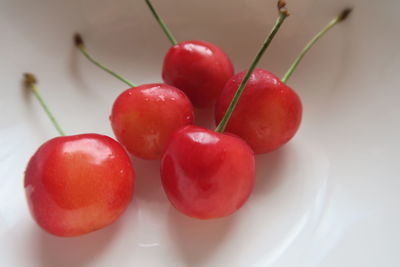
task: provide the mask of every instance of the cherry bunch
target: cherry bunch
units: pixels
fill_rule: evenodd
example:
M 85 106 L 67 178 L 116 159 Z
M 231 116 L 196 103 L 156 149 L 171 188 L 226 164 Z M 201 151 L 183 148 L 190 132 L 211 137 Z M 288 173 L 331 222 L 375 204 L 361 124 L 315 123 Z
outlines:
M 109 137 L 97 134 L 83 134 L 66 136 L 40 95 L 35 77 L 31 74 L 25 74 L 25 84 L 34 93 L 61 136 L 52 139 L 43 144 L 30 159 L 25 174 L 25 189 L 31 212 L 36 222 L 45 230 L 57 236 L 77 236 L 105 227 L 120 217 L 132 199 L 135 181 L 135 173 L 128 153 L 143 159 L 161 159 L 161 177 L 164 190 L 173 206 L 186 215 L 201 219 L 219 218 L 232 214 L 244 204 L 251 194 L 255 179 L 255 154 L 267 153 L 280 148 L 294 136 L 300 125 L 302 114 L 302 105 L 299 96 L 286 83 L 308 50 L 332 27 L 346 18 L 352 10 L 346 9 L 334 19 L 307 44 L 282 79 L 267 71 L 256 67 L 289 13 L 283 0 L 278 1 L 279 16 L 248 70 L 235 74 L 231 61 L 223 51 L 213 44 L 201 41 L 186 41 L 178 43 L 158 14 L 149 0 L 145 1 L 172 44 L 164 59 L 162 76 L 165 83 L 151 83 L 137 86 L 128 80 L 97 61 L 89 54 L 80 34 L 74 37 L 75 44 L 88 60 L 128 85 L 129 89 L 121 93 L 114 102 L 110 118 L 111 126 L 118 142 Z M 211 130 L 193 125 L 194 117 L 194 107 L 203 108 L 215 105 L 216 130 Z

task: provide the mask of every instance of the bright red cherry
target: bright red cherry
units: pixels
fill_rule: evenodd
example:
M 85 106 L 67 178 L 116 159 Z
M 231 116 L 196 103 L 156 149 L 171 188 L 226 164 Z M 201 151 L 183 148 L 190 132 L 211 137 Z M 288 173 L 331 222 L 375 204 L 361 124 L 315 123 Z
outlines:
M 208 107 L 214 104 L 216 100 L 228 79 L 234 74 L 234 68 L 228 56 L 219 48 L 213 44 L 201 41 L 183 41 L 171 47 L 166 55 L 164 60 L 162 76 L 165 83 L 172 85 L 180 89 L 186 93 L 192 102 L 194 106 L 199 108 Z
M 127 154 L 121 145 L 109 137 L 96 134 L 84 134 L 80 135 L 57 137 L 50 140 L 43 144 L 31 158 L 25 172 L 25 180 L 24 184 L 27 198 L 33 218 L 43 229 L 52 234 L 66 237 L 82 235 L 105 227 L 111 224 L 122 215 L 132 198 L 135 176 L 131 162 Z
M 127 149 L 131 153 L 141 158 L 148 159 L 156 159 L 160 158 L 165 149 L 167 143 L 174 132 L 181 127 L 193 123 L 194 116 L 191 102 L 183 92 L 171 86 L 164 84 L 146 84 L 126 90 L 115 101 L 112 109 L 112 113 L 110 117 L 111 123 L 114 133 L 117 138 Z
M 162 159 L 161 166 L 161 176 L 164 189 L 169 199 L 178 210 L 189 216 L 202 219 L 218 218 L 229 215 L 237 210 L 245 203 L 252 191 L 255 178 L 255 165 L 254 154 L 250 147 L 242 140 L 234 136 L 219 133 L 195 126 L 186 126 L 177 131 L 173 136 Z
M 302 105 L 300 99 L 297 94 L 277 77 L 270 72 L 260 69 L 255 69 L 227 125 L 226 130 L 239 136 L 245 140 L 256 153 L 264 153 L 272 151 L 280 147 L 287 142 L 294 136 L 298 129 L 302 118 Z M 215 113 L 216 117 L 216 122 L 219 123 L 232 99 L 246 72 L 244 71 L 234 76 L 228 81 L 223 90 L 216 105 Z
M 314 36 L 297 57 L 287 72 L 281 80 L 270 72 L 260 69 L 256 69 L 250 77 L 247 72 L 242 72 L 232 77 L 226 84 L 217 102 L 215 112 L 215 117 L 217 124 L 221 121 L 239 85 L 247 84 L 242 96 L 238 102 L 236 107 L 229 122 L 226 126 L 226 130 L 243 138 L 252 148 L 257 153 L 265 153 L 277 149 L 286 143 L 294 136 L 298 129 L 301 121 L 302 113 L 302 105 L 299 97 L 286 83 L 305 55 L 320 38 L 334 26 L 347 18 L 351 12 L 351 9 L 346 8 L 335 18 L 331 21 L 318 33 Z M 284 8 L 284 1 L 279 1 L 278 8 Z
M 210 43 L 202 41 L 186 41 L 178 43 L 175 38 L 162 20 L 153 6 L 150 0 L 145 1 L 157 21 L 171 43 L 172 46 L 167 53 L 164 60 L 162 75 L 164 82 L 180 89 L 186 93 L 195 107 L 200 108 L 208 107 L 212 106 L 215 102 L 226 82 L 234 73 L 233 64 L 226 54 L 218 47 Z
M 116 73 L 93 58 L 87 51 L 82 38 L 78 33 L 74 37 L 75 44 L 85 57 L 90 61 L 119 80 L 132 87 L 120 94 L 118 98 L 114 102 L 110 119 L 112 128 L 116 137 L 127 149 L 131 154 L 144 159 L 160 159 L 167 143 L 173 132 L 183 126 L 193 123 L 194 117 L 193 107 L 188 97 L 180 90 L 172 86 L 160 83 L 148 84 L 137 86 L 127 79 Z
M 117 142 L 109 137 L 97 134 L 85 134 L 70 136 L 66 136 L 41 96 L 36 85 L 37 81 L 33 74 L 25 74 L 25 84 L 34 94 L 61 136 L 52 139 L 43 144 L 31 158 L 25 172 L 24 186 L 29 206 L 34 219 L 43 229 L 52 234 L 65 237 L 82 235 L 102 228 L 112 223 L 119 218 L 128 205 L 132 198 L 135 179 L 135 173 L 129 157 L 123 147 Z

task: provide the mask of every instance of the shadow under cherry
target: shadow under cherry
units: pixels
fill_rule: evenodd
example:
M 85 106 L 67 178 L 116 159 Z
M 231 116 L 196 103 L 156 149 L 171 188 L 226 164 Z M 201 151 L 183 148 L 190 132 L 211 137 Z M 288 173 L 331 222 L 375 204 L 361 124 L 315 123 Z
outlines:
M 211 257 L 218 254 L 218 250 L 231 230 L 235 220 L 235 215 L 229 216 L 224 218 L 207 220 L 201 220 L 189 217 L 181 213 L 171 206 L 168 219 L 168 227 L 172 241 L 175 245 L 182 260 L 186 266 L 196 267 L 197 266 L 204 266 Z
M 95 262 L 97 258 L 101 256 L 113 242 L 117 235 L 118 236 L 121 229 L 121 218 L 112 225 L 100 230 L 78 237 L 58 237 L 50 234 L 41 229 L 37 228 L 37 254 L 42 267 L 69 267 L 73 266 L 76 267 L 89 265 L 91 262 Z
M 135 169 L 136 177 L 135 192 L 134 197 L 142 201 L 148 202 L 163 203 L 167 203 L 168 201 L 165 194 L 163 190 L 160 173 L 160 160 L 143 160 L 132 156 L 132 161 Z

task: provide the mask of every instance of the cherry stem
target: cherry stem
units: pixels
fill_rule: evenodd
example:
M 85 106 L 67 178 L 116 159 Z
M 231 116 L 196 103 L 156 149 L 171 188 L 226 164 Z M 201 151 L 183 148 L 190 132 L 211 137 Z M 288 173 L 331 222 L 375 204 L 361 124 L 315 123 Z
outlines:
M 290 78 L 294 71 L 298 66 L 301 61 L 305 55 L 315 44 L 318 40 L 322 37 L 332 28 L 337 24 L 341 22 L 347 18 L 351 12 L 353 10 L 350 8 L 345 8 L 340 14 L 340 15 L 335 18 L 328 23 L 320 32 L 315 35 L 303 49 L 301 52 L 292 64 L 282 79 L 282 82 L 287 83 L 288 79 Z
M 281 0 L 278 3 L 279 15 L 272 30 L 264 42 L 257 54 L 246 74 L 235 94 L 221 121 L 215 130 L 217 132 L 223 133 L 225 129 L 230 118 L 236 106 L 238 101 L 244 90 L 254 70 L 261 59 L 266 50 L 269 46 L 284 21 L 289 15 L 288 11 L 287 11 L 285 2 Z
M 96 60 L 87 52 L 83 39 L 80 34 L 75 34 L 74 39 L 75 45 L 88 60 L 97 66 L 113 76 L 124 83 L 131 87 L 136 87 L 136 85 L 132 82 L 121 75 L 118 74 L 107 67 L 100 63 Z
M 177 43 L 177 41 L 173 35 L 164 22 L 158 14 L 154 7 L 153 6 L 150 0 L 145 0 L 146 3 L 151 11 L 153 15 L 157 21 L 172 45 L 176 45 Z
M 35 76 L 33 74 L 29 73 L 25 73 L 24 76 L 24 83 L 26 87 L 27 88 L 31 90 L 39 102 L 49 118 L 56 129 L 61 136 L 65 136 L 64 132 L 61 128 L 57 121 L 49 109 L 41 95 L 40 96 L 39 90 L 37 86 L 37 80 Z

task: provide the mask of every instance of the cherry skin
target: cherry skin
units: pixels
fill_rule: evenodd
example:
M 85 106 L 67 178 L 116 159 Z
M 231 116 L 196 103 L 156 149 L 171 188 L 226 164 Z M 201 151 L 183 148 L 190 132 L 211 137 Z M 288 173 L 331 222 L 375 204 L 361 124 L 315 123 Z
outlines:
M 181 212 L 189 216 L 202 219 L 208 219 L 228 216 L 237 210 L 245 203 L 252 191 L 255 179 L 255 165 L 254 154 L 250 147 L 243 141 L 235 136 L 219 133 L 195 126 L 187 126 L 178 130 L 172 137 L 161 162 L 161 173 L 163 188 L 172 204 Z
M 172 46 L 167 53 L 164 60 L 162 75 L 164 82 L 180 89 L 186 93 L 195 107 L 200 108 L 209 107 L 213 105 L 218 97 L 226 82 L 234 73 L 233 65 L 227 55 L 219 48 L 213 44 L 201 41 L 184 41 Z
M 138 157 L 145 159 L 159 159 L 164 151 L 167 143 L 174 132 L 181 127 L 193 123 L 194 115 L 192 104 L 185 94 L 181 91 L 171 86 L 164 84 L 146 84 L 126 90 L 115 100 L 110 118 L 113 130 L 116 137 L 126 148 L 131 153 Z
M 34 219 L 45 231 L 58 236 L 69 237 L 82 235 L 105 227 L 111 224 L 120 217 L 131 201 L 134 187 L 135 175 L 131 162 L 128 155 L 120 144 L 109 137 L 96 134 L 82 134 L 80 135 L 56 137 L 43 144 L 31 158 L 26 169 L 24 185 L 29 206 Z
M 302 113 L 302 105 L 299 97 L 294 91 L 273 74 L 267 71 L 260 69 L 255 69 L 226 127 L 226 131 L 237 135 L 244 139 L 257 154 L 270 152 L 280 147 L 286 143 L 294 136 L 298 129 L 301 121 Z M 223 116 L 246 72 L 241 72 L 232 77 L 226 84 L 216 104 L 215 115 L 216 122 L 219 123 Z

